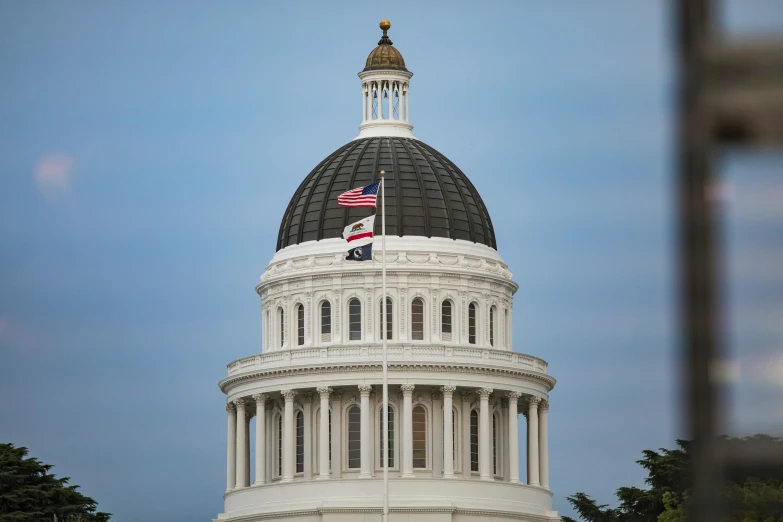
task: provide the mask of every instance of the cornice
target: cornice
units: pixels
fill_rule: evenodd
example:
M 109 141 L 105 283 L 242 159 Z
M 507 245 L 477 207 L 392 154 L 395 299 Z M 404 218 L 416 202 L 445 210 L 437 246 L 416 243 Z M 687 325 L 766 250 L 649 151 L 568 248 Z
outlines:
M 543 382 L 550 392 L 557 382 L 554 377 L 538 372 L 509 368 L 496 367 L 462 363 L 440 363 L 416 362 L 415 361 L 388 363 L 388 372 L 418 372 L 457 373 L 477 375 L 496 375 L 517 377 L 535 380 Z M 374 362 L 363 363 L 355 362 L 333 363 L 303 367 L 285 367 L 266 370 L 258 370 L 228 377 L 221 380 L 218 384 L 223 393 L 228 393 L 228 389 L 242 382 L 280 377 L 295 377 L 307 375 L 313 375 L 351 373 L 359 371 L 382 371 L 382 365 Z

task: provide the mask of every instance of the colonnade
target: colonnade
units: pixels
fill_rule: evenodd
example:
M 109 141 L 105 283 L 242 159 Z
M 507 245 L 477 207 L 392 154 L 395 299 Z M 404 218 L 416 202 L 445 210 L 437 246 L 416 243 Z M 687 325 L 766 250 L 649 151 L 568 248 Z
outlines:
M 320 405 L 318 432 L 302 427 L 304 444 L 302 469 L 297 473 L 297 426 L 295 420 L 295 398 L 299 395 L 303 402 L 298 406 L 309 421 L 312 411 L 313 391 L 286 389 L 278 393 L 260 394 L 235 399 L 225 406 L 228 414 L 227 475 L 227 491 L 250 486 L 250 418 L 257 416 L 255 433 L 255 476 L 252 485 L 299 480 L 326 480 L 340 478 L 343 472 L 358 472 L 357 479 L 374 477 L 372 431 L 374 415 L 370 402 L 373 386 L 363 384 L 335 391 L 329 387 L 316 387 Z M 461 433 L 461 479 L 497 480 L 498 459 L 504 458 L 502 480 L 511 483 L 520 483 L 518 445 L 518 415 L 521 397 L 527 422 L 527 485 L 549 488 L 547 401 L 535 396 L 526 396 L 514 391 L 498 391 L 488 388 L 460 388 L 449 386 L 425 387 L 434 397 L 428 425 L 433 451 L 425 473 L 433 478 L 456 479 L 459 474 L 455 469 L 456 458 L 446 458 L 455 453 L 455 433 Z M 414 472 L 413 395 L 416 384 L 399 385 L 401 413 L 393 418 L 401 420 L 401 459 L 398 465 L 400 478 L 421 476 Z M 343 393 L 359 394 L 360 422 L 360 467 L 345 470 L 342 456 L 343 426 Z M 268 438 L 276 430 L 267 424 L 268 406 L 272 398 L 282 403 L 280 445 L 276 452 L 270 449 L 275 447 Z M 318 472 L 313 474 L 310 432 L 318 433 Z M 504 426 L 493 425 L 491 398 L 495 408 L 502 403 Z M 281 458 L 280 473 L 268 473 L 273 453 Z M 506 451 L 502 453 L 497 446 L 499 427 L 505 439 Z M 454 422 L 455 405 L 460 414 L 461 426 Z M 473 424 L 473 413 L 478 410 L 478 427 Z M 472 465 L 477 452 L 478 469 Z M 477 434 L 477 451 L 473 442 Z M 455 403 L 461 397 L 461 407 Z
M 362 85 L 363 95 L 363 122 L 385 119 L 392 120 L 409 121 L 409 109 L 408 96 L 409 83 L 396 80 L 364 81 Z M 388 96 L 387 118 L 383 118 L 383 110 L 382 105 L 384 91 Z M 398 114 L 396 118 L 394 116 L 394 93 L 397 92 L 398 106 Z M 373 99 L 377 99 L 377 114 L 373 118 Z

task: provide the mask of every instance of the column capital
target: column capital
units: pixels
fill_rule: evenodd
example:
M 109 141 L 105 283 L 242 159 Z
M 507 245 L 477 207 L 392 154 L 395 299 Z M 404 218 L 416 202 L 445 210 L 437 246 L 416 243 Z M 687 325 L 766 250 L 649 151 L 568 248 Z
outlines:
M 529 406 L 531 410 L 536 409 L 537 409 L 539 404 L 541 401 L 540 397 L 530 396 L 527 401 Z
M 317 392 L 323 397 L 324 395 L 328 398 L 330 394 L 334 391 L 330 387 L 326 386 L 328 387 L 319 387 L 317 388 Z
M 456 391 L 456 387 L 452 385 L 445 385 L 440 388 L 440 391 L 443 393 L 444 397 L 452 397 L 454 392 Z
M 237 409 L 244 409 L 246 400 L 243 398 L 238 398 L 233 401 L 234 404 Z
M 235 414 L 236 410 L 236 408 L 234 404 L 230 402 L 228 403 L 226 403 L 225 407 L 228 414 Z
M 541 400 L 541 401 L 539 405 L 539 411 L 548 411 L 550 405 L 548 400 Z
M 281 393 L 286 401 L 284 402 L 293 402 L 294 398 L 297 394 L 297 390 L 288 389 L 281 391 Z
M 468 405 L 471 401 L 470 393 L 466 392 L 468 391 L 463 391 L 461 395 L 461 396 L 463 403 L 468 403 Z
M 341 402 L 343 397 L 343 393 L 341 389 L 336 391 L 332 391 L 331 395 L 332 399 L 336 402 Z
M 409 384 L 404 384 L 400 386 L 400 388 L 403 394 L 403 396 L 411 396 L 414 389 L 415 389 L 415 385 Z
M 255 394 L 251 397 L 256 401 L 257 405 L 261 404 L 265 404 L 268 398 L 269 397 L 265 394 Z
M 506 397 L 511 401 L 515 402 L 520 398 L 522 394 L 518 392 L 511 391 L 506 393 Z
M 494 390 L 490 388 L 480 388 L 478 391 L 479 396 L 483 399 L 485 398 L 489 398 L 489 397 L 493 392 Z
M 372 385 L 363 384 L 358 386 L 359 391 L 362 397 L 363 396 L 369 396 L 372 390 Z
M 431 399 L 434 400 L 440 400 L 441 398 L 442 397 L 440 392 L 435 390 L 434 389 L 431 393 Z
M 307 391 L 309 392 L 304 392 L 302 395 L 302 399 L 303 403 L 307 404 L 311 403 L 313 394 L 312 393 L 312 392 Z

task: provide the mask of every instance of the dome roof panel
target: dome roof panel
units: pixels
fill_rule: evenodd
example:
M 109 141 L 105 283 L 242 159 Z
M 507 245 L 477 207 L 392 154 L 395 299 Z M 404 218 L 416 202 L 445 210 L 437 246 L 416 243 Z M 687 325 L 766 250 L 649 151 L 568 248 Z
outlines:
M 289 203 L 280 226 L 277 250 L 308 241 L 342 237 L 344 226 L 375 213 L 373 208 L 348 208 L 337 205 L 337 196 L 345 191 L 377 181 L 380 170 L 386 170 L 386 218 L 388 235 L 438 237 L 466 240 L 497 248 L 494 231 L 489 214 L 479 194 L 462 171 L 436 150 L 416 139 L 395 137 L 373 137 L 355 140 L 341 147 L 318 165 L 302 182 Z M 380 235 L 381 219 L 376 219 L 375 233 Z

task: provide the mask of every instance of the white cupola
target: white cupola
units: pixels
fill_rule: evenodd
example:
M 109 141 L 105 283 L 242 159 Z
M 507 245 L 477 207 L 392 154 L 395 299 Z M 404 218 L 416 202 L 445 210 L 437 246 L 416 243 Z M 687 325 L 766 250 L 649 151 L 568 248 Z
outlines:
M 409 82 L 413 74 L 407 70 L 402 54 L 393 46 L 387 32 L 392 24 L 387 20 L 382 20 L 379 25 L 384 32 L 377 46 L 368 56 L 365 67 L 358 75 L 362 83 L 362 122 L 359 128 L 360 132 L 357 138 L 380 137 L 398 137 L 415 138 L 412 132 L 413 127 L 409 122 Z

